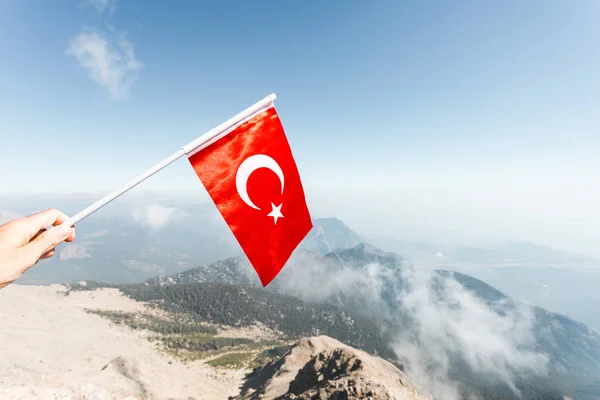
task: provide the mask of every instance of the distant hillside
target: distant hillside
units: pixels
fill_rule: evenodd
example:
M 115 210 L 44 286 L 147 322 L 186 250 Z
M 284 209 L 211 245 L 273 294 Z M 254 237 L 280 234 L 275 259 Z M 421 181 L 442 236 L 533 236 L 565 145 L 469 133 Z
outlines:
M 296 252 L 286 267 L 267 289 L 272 292 L 283 293 L 314 302 L 319 302 L 353 310 L 364 315 L 379 315 L 394 322 L 407 321 L 396 298 L 406 285 L 402 257 L 393 253 L 382 251 L 370 245 L 361 244 L 353 248 L 334 251 L 322 257 L 313 253 L 302 251 Z M 535 332 L 540 348 L 551 357 L 552 364 L 557 371 L 588 374 L 600 370 L 600 336 L 592 328 L 566 317 L 532 306 L 531 311 L 535 317 Z M 146 283 L 157 286 L 203 282 L 212 282 L 226 284 L 239 284 L 261 287 L 254 271 L 247 261 L 240 257 L 199 267 L 168 277 L 159 277 L 151 279 Z M 509 298 L 496 289 L 479 280 L 457 272 L 438 270 L 433 273 L 437 278 L 430 283 L 434 286 L 448 279 L 453 279 L 499 313 L 511 312 L 525 306 Z M 372 273 L 377 273 L 378 301 L 368 300 L 373 296 Z M 340 282 L 341 276 L 346 280 Z
M 301 244 L 300 248 L 324 255 L 338 249 L 346 249 L 354 247 L 362 242 L 360 236 L 349 228 L 340 220 L 336 218 L 318 218 L 313 220 L 313 228 Z
M 146 281 L 146 283 L 154 285 L 160 285 L 198 283 L 208 282 L 221 284 L 244 285 L 249 285 L 258 287 L 262 287 L 255 271 L 249 263 L 245 256 L 237 256 L 183 271 L 170 276 L 160 275 Z M 317 254 L 309 251 L 299 249 L 295 251 L 281 273 L 268 288 L 271 289 L 276 286 L 281 277 L 287 275 L 289 271 L 293 271 L 298 269 L 305 265 L 313 265 L 322 261 L 323 258 Z
M 90 217 L 77 226 L 77 238 L 75 242 L 58 246 L 55 258 L 41 261 L 38 268 L 32 268 L 18 282 L 22 284 L 35 284 L 69 283 L 85 280 L 101 281 L 113 284 L 138 283 L 157 275 L 170 275 L 193 267 L 200 264 L 213 262 L 240 253 L 239 248 L 232 237 L 231 233 L 215 215 L 214 208 L 203 204 L 180 206 L 139 205 L 117 204 L 109 206 L 107 210 Z M 78 207 L 67 207 L 67 209 L 78 209 Z
M 488 329 L 490 324 L 518 323 L 519 314 L 531 321 L 532 347 L 522 351 L 538 352 L 548 357 L 550 372 L 555 377 L 565 377 L 563 388 L 576 381 L 586 386 L 600 369 L 600 336 L 590 328 L 569 318 L 537 308 L 531 308 L 510 299 L 501 292 L 479 280 L 463 274 L 443 270 L 435 271 L 424 287 L 414 288 L 419 283 L 414 276 L 410 276 L 402 258 L 396 254 L 382 251 L 372 246 L 361 244 L 353 248 L 334 251 L 324 256 L 304 251 L 297 251 L 288 264 L 266 291 L 295 296 L 310 303 L 331 305 L 340 309 L 353 310 L 353 315 L 382 317 L 390 327 L 389 333 L 412 337 L 418 343 L 422 338 L 417 329 L 422 316 L 407 309 L 406 301 L 399 301 L 399 296 L 408 291 L 413 296 L 420 291 L 426 290 L 438 312 L 451 312 L 450 304 L 464 297 L 457 288 L 462 287 L 476 299 L 480 299 L 489 310 L 482 316 L 491 320 L 481 322 L 482 328 Z M 150 280 L 146 285 L 164 288 L 174 285 L 216 280 L 220 283 L 252 285 L 258 288 L 259 284 L 251 267 L 243 258 L 235 258 L 193 269 L 170 277 L 163 277 Z M 449 354 L 451 363 L 457 368 L 453 374 L 455 378 L 464 382 L 482 382 L 462 363 L 460 354 Z M 515 317 L 503 322 L 506 315 Z M 500 336 L 489 340 L 505 339 Z M 454 288 L 452 281 L 460 285 Z M 507 332 L 495 335 L 511 335 Z M 480 312 L 476 307 L 471 312 Z M 258 293 L 266 293 L 261 288 Z M 467 315 L 460 318 L 471 318 Z
M 102 213 L 95 213 L 77 226 L 77 240 L 73 243 L 59 245 L 55 257 L 42 261 L 18 280 L 19 284 L 35 284 L 69 283 L 81 281 L 99 281 L 114 284 L 139 283 L 157 276 L 171 276 L 190 269 L 243 255 L 238 244 L 212 202 L 197 203 L 197 199 L 184 199 L 179 196 L 149 195 L 132 193 L 103 208 Z M 595 283 L 600 279 L 600 260 L 530 243 L 520 242 L 501 243 L 494 245 L 457 245 L 434 243 L 420 243 L 409 240 L 395 240 L 388 231 L 372 232 L 373 236 L 365 237 L 356 233 L 337 218 L 317 218 L 313 220 L 314 228 L 300 245 L 300 249 L 321 255 L 354 247 L 365 242 L 402 255 L 404 259 L 422 268 L 446 269 L 461 272 L 486 282 L 517 300 L 570 316 L 600 330 L 600 294 Z M 87 207 L 101 195 L 70 194 L 63 196 L 3 196 L 0 223 L 40 210 L 52 205 L 71 215 Z M 201 281 L 229 283 L 239 282 L 239 277 L 228 278 L 226 274 L 220 278 L 207 277 Z M 251 283 L 257 281 L 252 272 L 241 279 Z
M 552 265 L 587 264 L 600 266 L 600 260 L 590 257 L 572 253 L 547 246 L 524 242 L 509 242 L 487 247 L 461 247 L 446 255 L 456 262 L 483 264 L 502 264 L 515 265 L 522 264 Z
M 59 245 L 55 258 L 41 261 L 40 268 L 32 268 L 18 281 L 22 284 L 35 284 L 69 283 L 87 280 L 118 284 L 138 283 L 159 275 L 166 276 L 176 274 L 202 264 L 207 264 L 243 254 L 236 240 L 213 204 L 183 204 L 166 202 L 162 205 L 154 204 L 111 204 L 103 213 L 91 216 L 77 226 L 77 240 L 73 243 Z M 314 227 L 299 247 L 318 254 L 324 254 L 336 249 L 353 247 L 360 243 L 360 237 L 336 218 L 313 219 Z M 76 212 L 85 207 L 86 199 L 80 200 L 74 199 L 64 204 L 66 212 Z M 25 208 L 25 211 L 0 211 L 0 220 L 7 220 L 36 211 Z
M 600 259 L 572 253 L 546 246 L 523 242 L 509 242 L 495 245 L 462 247 L 456 249 L 440 252 L 438 256 L 431 255 L 414 262 L 420 265 L 452 270 L 476 277 L 501 290 L 513 298 L 522 302 L 541 307 L 556 313 L 566 314 L 600 331 L 600 294 L 597 283 L 600 279 Z

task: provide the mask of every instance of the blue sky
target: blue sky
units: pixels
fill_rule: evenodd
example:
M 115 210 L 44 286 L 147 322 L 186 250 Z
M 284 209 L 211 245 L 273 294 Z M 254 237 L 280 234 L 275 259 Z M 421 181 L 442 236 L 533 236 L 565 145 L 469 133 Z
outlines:
M 251 2 L 80 0 L 56 2 L 7 0 L 0 2 L 0 183 L 3 193 L 38 193 L 105 192 L 116 188 L 188 142 L 274 91 L 279 96 L 276 105 L 294 152 L 314 214 L 338 216 L 366 231 L 384 230 L 399 236 L 430 236 L 434 231 L 443 236 L 497 236 L 530 239 L 593 253 L 600 236 L 600 183 L 600 112 L 600 3 L 592 1 L 464 2 L 345 1 Z M 187 192 L 201 197 L 206 195 L 185 158 L 136 189 Z

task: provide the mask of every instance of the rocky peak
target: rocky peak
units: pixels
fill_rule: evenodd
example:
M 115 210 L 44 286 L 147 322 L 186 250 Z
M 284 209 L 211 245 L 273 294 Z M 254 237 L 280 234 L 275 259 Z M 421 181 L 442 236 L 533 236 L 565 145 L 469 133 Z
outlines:
M 238 400 L 299 400 L 320 399 L 333 400 L 337 399 L 410 400 L 425 400 L 429 398 L 421 395 L 409 384 L 407 376 L 390 363 L 325 336 L 300 339 L 285 356 L 253 371 L 248 377 L 240 395 L 233 399 Z
M 363 371 L 363 361 L 348 350 L 339 348 L 332 351 L 324 351 L 314 356 L 310 360 L 298 373 L 295 378 L 290 384 L 288 393 L 281 399 L 296 399 L 300 400 L 321 399 L 341 399 L 356 398 L 392 400 L 386 388 L 362 376 Z

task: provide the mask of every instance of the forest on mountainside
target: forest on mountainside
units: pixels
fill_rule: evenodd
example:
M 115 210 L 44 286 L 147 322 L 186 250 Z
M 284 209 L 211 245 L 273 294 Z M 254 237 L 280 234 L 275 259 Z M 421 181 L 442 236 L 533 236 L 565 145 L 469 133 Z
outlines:
M 139 301 L 154 302 L 169 311 L 187 313 L 189 317 L 197 321 L 237 327 L 253 325 L 257 322 L 282 333 L 287 338 L 296 338 L 315 335 L 327 335 L 350 345 L 394 361 L 395 357 L 381 328 L 385 322 L 376 319 L 352 314 L 348 311 L 325 305 L 309 304 L 295 298 L 280 295 L 255 288 L 204 283 L 198 284 L 170 285 L 161 287 L 144 285 L 128 285 L 122 287 L 122 291 L 127 295 Z
M 308 303 L 296 298 L 246 286 L 208 283 L 192 283 L 159 286 L 146 284 L 116 286 L 125 294 L 139 301 L 147 302 L 167 311 L 172 315 L 184 316 L 190 328 L 181 326 L 182 321 L 178 321 L 173 325 L 156 324 L 156 320 L 147 322 L 157 326 L 156 330 L 172 332 L 206 328 L 191 328 L 192 325 L 204 324 L 240 327 L 249 326 L 259 322 L 272 329 L 281 332 L 280 340 L 287 341 L 314 335 L 327 335 L 350 345 L 386 359 L 404 370 L 405 360 L 400 359 L 390 346 L 394 339 L 390 334 L 402 330 L 402 326 L 391 326 L 389 322 L 343 308 L 322 304 Z M 566 393 L 575 399 L 590 400 L 594 399 L 595 388 L 583 377 L 576 383 L 571 379 L 557 381 L 523 376 L 515 382 L 523 395 L 520 399 L 533 400 L 562 400 L 561 395 Z M 505 383 L 491 381 L 458 362 L 450 373 L 450 378 L 467 393 L 477 392 L 482 400 L 519 399 Z M 249 343 L 231 342 L 214 338 L 211 334 L 201 335 L 178 338 L 172 337 L 161 340 L 168 348 L 202 352 L 216 350 L 230 346 L 255 346 Z M 70 290 L 89 290 L 90 288 L 73 285 Z M 269 347 L 277 344 L 264 342 L 256 345 Z M 216 364 L 233 361 L 217 359 Z
M 306 303 L 298 299 L 255 288 L 245 286 L 204 283 L 194 283 L 159 286 L 147 285 L 132 285 L 122 286 L 121 290 L 127 295 L 137 300 L 152 303 L 172 312 L 185 313 L 195 321 L 231 326 L 248 326 L 258 322 L 283 333 L 283 339 L 287 340 L 316 335 L 326 335 L 350 345 L 386 359 L 404 370 L 403 361 L 398 359 L 390 345 L 394 341 L 389 332 L 397 332 L 398 326 L 392 328 L 386 321 L 354 313 L 348 310 L 321 304 Z M 516 382 L 523 397 L 516 396 L 506 384 L 499 382 L 492 382 L 467 368 L 459 367 L 452 372 L 452 378 L 464 391 L 465 399 L 469 398 L 468 393 L 478 392 L 481 398 L 488 400 L 513 399 L 540 400 L 562 400 L 562 390 L 543 379 L 537 380 L 524 377 Z M 578 398 L 589 400 L 594 398 L 584 395 Z

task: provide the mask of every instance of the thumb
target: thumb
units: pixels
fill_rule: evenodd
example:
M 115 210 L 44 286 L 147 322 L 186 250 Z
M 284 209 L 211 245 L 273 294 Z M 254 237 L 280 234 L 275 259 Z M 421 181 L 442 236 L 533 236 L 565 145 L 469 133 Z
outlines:
M 73 228 L 61 225 L 45 231 L 20 249 L 24 253 L 24 257 L 30 265 L 30 266 L 36 263 L 40 258 L 43 255 L 54 248 L 59 244 L 66 240 L 72 233 L 72 229 Z

